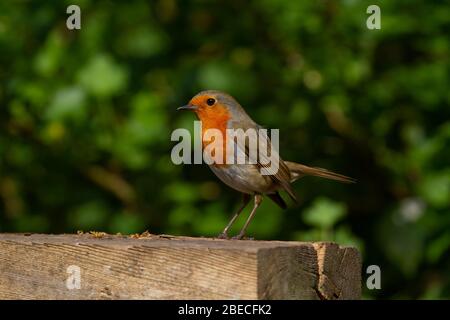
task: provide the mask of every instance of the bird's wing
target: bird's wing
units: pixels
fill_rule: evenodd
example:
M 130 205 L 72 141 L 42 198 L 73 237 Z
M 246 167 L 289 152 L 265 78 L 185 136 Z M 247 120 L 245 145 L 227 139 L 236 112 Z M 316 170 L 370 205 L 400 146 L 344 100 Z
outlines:
M 296 203 L 298 201 L 290 183 L 291 179 L 291 174 L 289 169 L 279 155 L 277 150 L 272 147 L 271 140 L 267 134 L 267 130 L 262 130 L 262 127 L 254 123 L 248 124 L 238 121 L 232 121 L 229 125 L 229 129 L 242 129 L 245 133 L 249 129 L 254 129 L 257 137 L 259 136 L 257 148 L 257 159 L 253 159 L 260 170 L 260 172 L 270 177 L 272 180 L 283 188 Z M 247 139 L 240 139 L 234 137 L 235 146 L 242 152 L 243 151 L 250 160 L 252 153 L 249 148 L 251 145 Z M 271 166 L 272 160 L 276 160 L 278 162 L 278 166 Z

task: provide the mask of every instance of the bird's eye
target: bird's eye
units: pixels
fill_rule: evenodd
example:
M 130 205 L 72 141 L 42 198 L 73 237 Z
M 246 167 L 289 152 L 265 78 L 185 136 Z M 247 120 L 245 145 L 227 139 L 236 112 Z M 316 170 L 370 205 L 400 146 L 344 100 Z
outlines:
M 213 106 L 215 104 L 216 100 L 212 98 L 208 98 L 206 102 L 208 106 Z

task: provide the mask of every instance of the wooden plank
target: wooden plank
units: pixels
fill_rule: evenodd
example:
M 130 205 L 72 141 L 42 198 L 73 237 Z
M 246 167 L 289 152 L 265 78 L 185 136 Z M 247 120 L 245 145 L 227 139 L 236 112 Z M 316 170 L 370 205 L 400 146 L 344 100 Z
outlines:
M 313 243 L 270 241 L 227 240 L 149 235 L 140 238 L 106 235 L 99 238 L 90 234 L 75 235 L 9 234 L 0 234 L 0 299 L 359 299 L 361 294 L 361 261 L 359 253 L 355 248 L 339 246 L 333 243 Z M 80 271 L 80 289 L 76 288 L 76 270 Z

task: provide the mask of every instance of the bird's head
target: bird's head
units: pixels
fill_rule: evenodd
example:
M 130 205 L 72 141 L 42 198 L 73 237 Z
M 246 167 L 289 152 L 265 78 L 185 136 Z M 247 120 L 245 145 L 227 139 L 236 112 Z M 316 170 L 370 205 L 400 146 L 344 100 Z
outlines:
M 199 93 L 192 98 L 187 105 L 178 108 L 177 110 L 187 110 L 195 112 L 200 120 L 203 122 L 208 122 L 227 121 L 230 119 L 234 119 L 246 115 L 245 112 L 236 100 L 232 97 L 224 92 L 213 90 L 207 90 Z

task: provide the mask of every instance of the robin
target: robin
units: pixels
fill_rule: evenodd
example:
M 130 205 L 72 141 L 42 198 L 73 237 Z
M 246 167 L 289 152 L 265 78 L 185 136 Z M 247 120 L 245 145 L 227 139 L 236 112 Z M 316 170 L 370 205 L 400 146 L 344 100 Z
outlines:
M 294 162 L 284 161 L 278 156 L 278 163 L 277 170 L 269 174 L 260 171 L 268 165 L 262 162 L 259 156 L 256 163 L 240 163 L 236 161 L 231 164 L 223 163 L 212 163 L 208 165 L 220 180 L 232 188 L 244 194 L 242 204 L 218 237 L 222 239 L 229 239 L 229 230 L 240 214 L 250 201 L 253 195 L 254 201 L 254 206 L 243 227 L 237 236 L 232 239 L 242 239 L 247 229 L 263 199 L 263 194 L 267 196 L 283 209 L 288 207 L 278 191 L 283 190 L 296 202 L 297 198 L 292 188 L 291 183 L 306 175 L 321 177 L 346 183 L 356 182 L 352 178 L 320 168 L 308 166 Z M 199 93 L 192 98 L 187 105 L 178 108 L 177 110 L 189 110 L 195 112 L 202 124 L 202 148 L 206 147 L 210 141 L 206 141 L 204 133 L 209 129 L 215 129 L 221 132 L 225 140 L 227 136 L 227 129 L 243 129 L 236 132 L 244 132 L 249 129 L 259 130 L 263 128 L 253 121 L 240 104 L 231 96 L 223 92 L 212 90 L 207 90 Z M 234 141 L 237 152 L 242 152 L 248 156 L 249 151 L 247 145 Z M 265 141 L 259 142 L 258 147 L 271 145 L 270 137 L 264 136 Z

